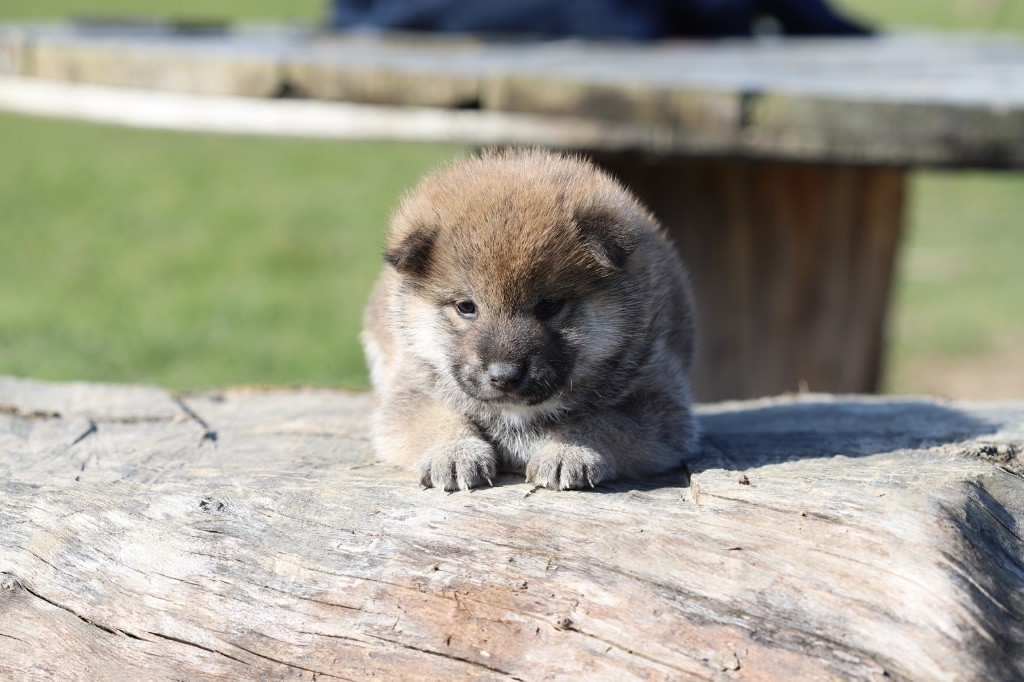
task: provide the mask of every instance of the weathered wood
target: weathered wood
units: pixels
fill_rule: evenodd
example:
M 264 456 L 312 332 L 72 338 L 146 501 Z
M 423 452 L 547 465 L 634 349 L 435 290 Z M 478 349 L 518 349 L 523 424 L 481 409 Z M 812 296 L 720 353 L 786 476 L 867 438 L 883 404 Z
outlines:
M 1019 39 L 909 36 L 832 40 L 669 42 L 648 45 L 592 44 L 570 41 L 522 43 L 436 37 L 333 35 L 300 28 L 234 29 L 215 36 L 176 33 L 172 27 L 135 30 L 41 24 L 0 26 L 0 72 L 101 84 L 268 97 L 285 92 L 294 96 L 379 104 L 479 109 L 659 126 L 667 129 L 637 151 L 869 165 L 1024 167 L 1024 42 Z M 520 143 L 545 144 L 525 136 Z
M 596 159 L 640 195 L 669 230 L 692 274 L 701 331 L 694 376 L 695 395 L 705 401 L 777 394 L 796 390 L 849 393 L 872 392 L 877 389 L 889 295 L 904 210 L 905 173 L 899 169 L 730 161 L 702 161 L 600 154 Z
M 436 679 L 441 676 L 526 679 L 587 676 L 620 679 L 1010 679 L 1024 676 L 1024 461 L 1024 406 L 808 396 L 701 407 L 704 444 L 686 471 L 583 493 L 552 493 L 505 476 L 494 488 L 452 495 L 418 488 L 410 475 L 372 462 L 366 438 L 367 396 L 329 391 L 228 391 L 173 397 L 157 389 L 57 384 L 0 378 L 0 679 L 183 679 L 217 678 Z
M 27 74 L 38 78 L 106 85 L 268 98 L 279 94 L 282 81 L 280 61 L 272 54 L 238 54 L 213 50 L 202 51 L 178 50 L 171 46 L 149 45 L 126 58 L 116 43 L 87 44 L 54 42 L 35 44 L 26 59 Z
M 482 56 L 478 42 L 470 40 L 451 40 L 446 43 L 443 68 L 439 68 L 438 55 L 432 40 L 418 41 L 410 37 L 403 40 L 366 36 L 356 36 L 339 39 L 322 36 L 301 50 L 291 53 L 287 59 L 286 80 L 297 93 L 314 99 L 337 100 L 375 104 L 453 108 L 467 107 L 476 108 L 481 100 L 477 60 Z
M 599 148 L 626 150 L 659 147 L 659 140 L 672 138 L 664 127 L 593 120 L 581 121 L 558 117 L 475 110 L 459 110 L 404 106 L 380 106 L 347 102 L 300 99 L 260 99 L 231 96 L 216 96 L 103 86 L 30 78 L 0 76 L 0 110 L 32 115 L 159 129 L 241 135 L 258 135 L 328 139 L 362 139 L 416 141 L 430 140 L 481 145 L 513 145 L 525 140 L 550 148 Z

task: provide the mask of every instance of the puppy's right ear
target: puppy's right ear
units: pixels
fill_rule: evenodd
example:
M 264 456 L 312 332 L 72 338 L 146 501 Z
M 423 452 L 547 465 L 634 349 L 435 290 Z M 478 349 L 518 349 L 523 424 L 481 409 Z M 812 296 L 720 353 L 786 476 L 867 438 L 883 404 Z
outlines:
M 419 227 L 399 239 L 397 244 L 388 248 L 384 255 L 384 260 L 397 271 L 404 274 L 418 276 L 425 275 L 430 266 L 431 257 L 436 239 L 437 234 L 435 230 Z
M 627 260 L 639 244 L 640 238 L 638 228 L 613 210 L 597 207 L 592 207 L 587 209 L 577 211 L 574 220 L 577 232 L 584 242 L 590 246 L 601 265 L 610 270 L 623 270 Z

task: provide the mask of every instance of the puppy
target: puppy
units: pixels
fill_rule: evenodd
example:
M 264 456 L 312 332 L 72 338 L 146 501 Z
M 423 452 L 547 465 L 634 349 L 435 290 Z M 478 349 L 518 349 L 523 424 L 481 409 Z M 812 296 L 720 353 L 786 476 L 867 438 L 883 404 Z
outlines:
M 688 378 L 695 338 L 693 304 L 684 267 L 657 222 L 628 190 L 585 160 L 535 150 L 485 151 L 481 156 L 457 162 L 426 176 L 394 213 L 384 258 L 388 265 L 377 284 L 366 311 L 362 338 L 375 392 L 374 446 L 382 459 L 415 469 L 423 485 L 451 491 L 490 484 L 498 471 L 525 472 L 527 482 L 560 490 L 590 487 L 604 481 L 662 471 L 680 465 L 697 438 Z

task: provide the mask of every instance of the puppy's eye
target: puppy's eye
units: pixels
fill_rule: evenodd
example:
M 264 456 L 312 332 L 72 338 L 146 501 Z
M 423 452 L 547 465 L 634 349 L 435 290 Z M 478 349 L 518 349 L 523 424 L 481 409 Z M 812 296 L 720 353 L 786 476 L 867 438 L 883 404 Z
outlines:
M 547 298 L 540 301 L 535 308 L 535 316 L 540 320 L 544 321 L 552 318 L 561 311 L 565 303 L 564 299 Z
M 477 305 L 472 301 L 466 300 L 463 300 L 455 302 L 454 306 L 458 314 L 465 319 L 475 319 L 477 316 Z

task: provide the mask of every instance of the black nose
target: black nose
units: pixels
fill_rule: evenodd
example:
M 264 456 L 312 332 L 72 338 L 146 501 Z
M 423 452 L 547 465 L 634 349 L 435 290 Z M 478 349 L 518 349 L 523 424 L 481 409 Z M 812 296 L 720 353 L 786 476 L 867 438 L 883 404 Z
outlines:
M 488 367 L 488 378 L 491 384 L 500 388 L 506 388 L 511 386 L 518 382 L 523 376 L 525 372 L 525 363 L 499 362 L 491 362 Z

